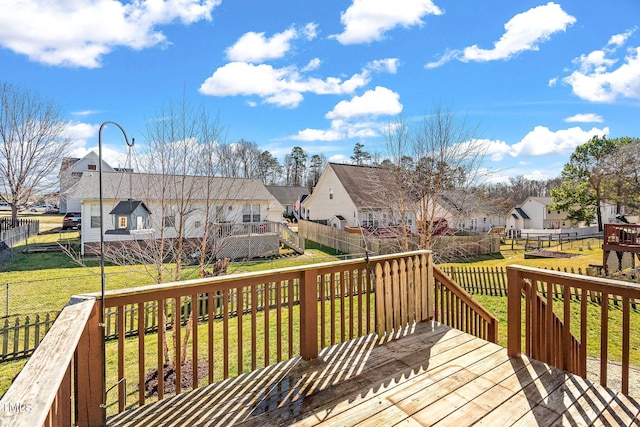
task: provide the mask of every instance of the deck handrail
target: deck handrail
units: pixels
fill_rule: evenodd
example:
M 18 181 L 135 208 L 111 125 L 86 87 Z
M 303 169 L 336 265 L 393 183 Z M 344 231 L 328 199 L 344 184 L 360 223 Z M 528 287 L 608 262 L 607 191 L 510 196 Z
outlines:
M 435 309 L 435 320 L 441 323 L 448 325 L 491 342 L 497 343 L 498 337 L 498 319 L 475 300 L 469 294 L 438 267 L 434 265 L 433 272 L 435 283 L 434 297 Z
M 588 303 L 591 296 L 595 293 L 600 295 L 602 303 L 598 305 L 589 305 L 595 310 L 600 310 L 600 384 L 606 387 L 608 381 L 609 303 L 609 295 L 616 295 L 622 299 L 622 307 L 621 391 L 627 394 L 629 389 L 630 345 L 631 326 L 630 321 L 631 301 L 640 297 L 640 286 L 629 282 L 574 274 L 521 266 L 508 266 L 507 270 L 508 282 L 508 324 L 507 343 L 509 356 L 518 357 L 524 352 L 528 356 L 541 358 L 548 363 L 565 370 L 582 376 L 586 376 L 587 342 L 587 330 L 595 325 L 588 323 Z M 555 286 L 560 286 L 562 297 L 543 299 L 538 292 L 538 287 L 546 288 L 549 296 L 554 295 L 551 289 Z M 522 302 L 523 298 L 525 302 L 524 313 L 525 332 L 522 331 L 523 311 Z M 572 313 L 575 309 L 579 312 L 579 319 L 572 319 Z M 554 310 L 554 302 L 561 304 L 562 309 Z M 579 294 L 579 309 L 575 300 L 575 294 Z M 525 340 L 524 349 L 522 339 L 523 335 Z M 572 293 L 574 299 L 572 308 Z
M 94 298 L 83 298 L 73 297 L 60 313 L 50 330 L 0 401 L 0 425 L 30 427 L 44 425 L 62 426 L 81 425 L 98 425 L 104 419 L 100 375 L 101 360 L 98 367 L 92 364 L 97 358 L 104 360 L 101 353 L 100 344 L 98 321 L 99 307 Z
M 376 332 L 384 340 L 396 338 L 409 324 L 435 318 L 434 269 L 430 251 L 423 250 L 404 253 L 200 279 L 105 292 L 104 308 L 116 308 L 118 331 L 124 331 L 125 313 L 131 306 L 137 310 L 138 333 L 131 337 L 119 332 L 116 340 L 105 344 L 99 293 L 74 296 L 1 402 L 9 405 L 33 403 L 29 413 L 0 413 L 0 425 L 103 425 L 108 413 L 120 412 L 165 397 L 164 379 L 169 369 L 174 371 L 176 395 L 186 388 L 190 389 L 298 356 L 309 359 L 317 357 L 320 349 Z M 155 300 L 158 304 L 156 324 L 164 324 L 153 334 L 145 334 L 145 304 Z M 182 361 L 191 357 L 192 371 L 197 372 L 195 361 L 207 360 L 207 373 L 194 375 L 186 386 L 183 382 Z M 148 395 L 145 386 L 148 373 L 154 370 L 159 373 L 154 394 Z M 176 343 L 170 350 L 174 366 L 165 365 L 165 343 Z M 482 307 L 462 296 L 470 310 Z M 439 276 L 439 284 L 448 280 Z

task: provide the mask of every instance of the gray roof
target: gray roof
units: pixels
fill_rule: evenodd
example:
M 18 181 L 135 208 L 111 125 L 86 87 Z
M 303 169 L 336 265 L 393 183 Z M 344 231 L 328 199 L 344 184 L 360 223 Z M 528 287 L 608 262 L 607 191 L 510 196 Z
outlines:
M 129 215 L 135 211 L 140 206 L 149 213 L 150 211 L 143 202 L 139 200 L 132 200 L 130 199 L 125 201 L 120 201 L 113 209 L 109 214 L 124 215 Z
M 521 207 L 516 207 L 515 210 L 521 217 L 521 218 L 526 219 L 530 219 L 530 218 L 526 213 Z
M 449 189 L 441 192 L 439 196 L 439 202 L 448 210 L 452 213 L 464 214 L 481 213 L 488 215 L 498 215 L 497 209 L 491 205 L 491 201 L 484 200 L 476 193 L 470 190 L 460 189 Z
M 307 187 L 299 186 L 285 186 L 267 185 L 266 188 L 283 206 L 292 205 L 303 196 L 309 194 L 309 191 Z
M 103 176 L 103 199 L 129 199 L 149 201 L 156 200 L 177 200 L 188 199 L 193 201 L 202 200 L 248 201 L 266 201 L 280 204 L 259 180 L 253 179 L 196 176 L 187 176 L 110 172 L 104 171 Z M 70 198 L 81 200 L 99 200 L 99 172 L 85 172 L 80 179 L 68 192 Z
M 391 171 L 385 168 L 381 167 L 329 163 L 328 166 L 332 168 L 353 202 L 359 208 L 374 208 L 385 207 L 389 205 L 390 200 L 396 199 L 402 190 L 402 186 Z

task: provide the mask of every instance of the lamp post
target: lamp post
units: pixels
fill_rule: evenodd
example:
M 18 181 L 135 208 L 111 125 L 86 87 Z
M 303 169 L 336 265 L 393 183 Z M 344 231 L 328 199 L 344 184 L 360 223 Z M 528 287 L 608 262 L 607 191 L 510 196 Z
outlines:
M 114 121 L 105 121 L 100 126 L 98 134 L 99 178 L 99 188 L 100 232 L 100 263 L 101 285 L 101 308 L 99 318 L 100 325 L 103 329 L 102 338 L 102 350 L 103 356 L 105 355 L 104 316 L 105 304 L 106 282 L 104 267 L 104 233 L 103 210 L 103 173 L 102 168 L 103 164 L 102 155 L 102 131 L 108 124 L 112 124 L 118 127 L 124 136 L 127 147 L 133 147 L 134 141 L 133 137 L 130 142 L 122 126 Z M 103 369 L 103 408 L 106 408 L 106 364 L 104 361 L 102 365 Z

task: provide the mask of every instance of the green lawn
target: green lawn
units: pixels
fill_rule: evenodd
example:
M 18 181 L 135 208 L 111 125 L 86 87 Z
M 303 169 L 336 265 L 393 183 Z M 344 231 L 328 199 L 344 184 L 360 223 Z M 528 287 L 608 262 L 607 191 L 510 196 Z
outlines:
M 82 267 L 60 252 L 29 254 L 22 253 L 20 246 L 12 250 L 13 256 L 5 260 L 0 268 L 0 284 L 8 284 L 9 294 L 0 285 L 0 314 L 5 315 L 5 302 L 8 297 L 10 314 L 32 314 L 59 311 L 73 294 L 100 291 L 100 273 L 97 259 L 87 260 L 88 267 Z M 545 268 L 585 268 L 590 264 L 602 264 L 602 253 L 598 240 L 592 240 L 563 245 L 562 252 L 572 252 L 578 255 L 574 258 L 525 260 L 522 250 L 505 247 L 499 256 L 484 257 L 470 262 L 450 264 L 445 265 L 498 267 L 514 264 Z M 318 245 L 308 245 L 309 253 L 304 256 L 270 260 L 257 261 L 241 264 L 231 263 L 229 272 L 259 270 L 307 264 L 311 262 L 324 262 L 338 259 L 338 255 Z M 107 280 L 107 289 L 120 289 L 153 283 L 141 266 L 125 267 L 108 265 L 105 269 Z M 473 296 L 499 318 L 500 345 L 506 345 L 506 297 Z M 4 392 L 26 361 L 24 360 L 0 364 L 0 394 Z M 64 233 L 56 231 L 54 227 L 52 232 L 29 239 L 28 244 L 55 242 L 68 243 L 78 238 L 78 232 Z M 619 354 L 619 334 L 613 333 L 610 345 L 612 356 Z M 612 309 L 610 323 L 613 330 L 620 325 L 619 315 Z M 596 343 L 600 328 L 590 328 L 589 340 Z M 194 269 L 185 271 L 184 278 L 194 278 L 198 274 Z M 632 324 L 640 324 L 640 317 L 634 312 Z M 147 339 L 152 348 L 155 335 L 150 335 Z M 590 348 L 588 353 L 598 355 L 598 351 Z M 635 355 L 631 362 L 640 365 Z M 544 248 L 556 251 L 560 248 Z M 50 220 L 49 224 L 55 224 L 55 220 Z M 136 360 L 133 356 L 127 359 Z

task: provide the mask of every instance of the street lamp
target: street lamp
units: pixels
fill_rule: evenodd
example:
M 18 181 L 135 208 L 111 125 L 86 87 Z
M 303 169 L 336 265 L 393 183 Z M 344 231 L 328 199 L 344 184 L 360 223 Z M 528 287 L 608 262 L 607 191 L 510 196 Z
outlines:
M 102 349 L 103 357 L 105 354 L 104 315 L 105 305 L 106 281 L 104 267 L 104 234 L 103 211 L 103 172 L 102 168 L 103 164 L 102 155 L 102 131 L 108 124 L 112 124 L 118 127 L 124 136 L 127 147 L 133 147 L 134 143 L 134 137 L 130 142 L 122 126 L 114 121 L 106 121 L 100 125 L 98 136 L 99 176 L 99 188 L 100 230 L 100 262 L 101 284 L 101 306 L 99 322 L 103 329 L 102 336 Z M 103 407 L 106 407 L 106 363 L 103 363 Z

